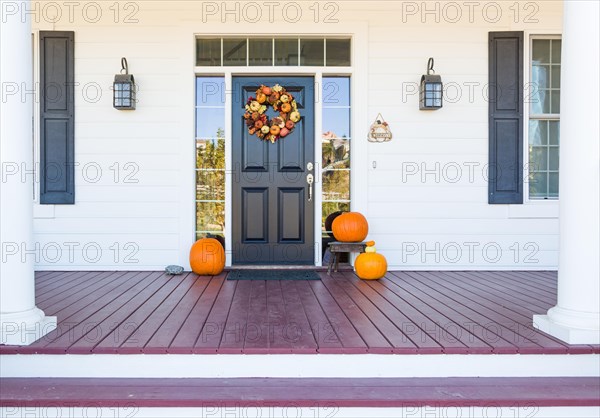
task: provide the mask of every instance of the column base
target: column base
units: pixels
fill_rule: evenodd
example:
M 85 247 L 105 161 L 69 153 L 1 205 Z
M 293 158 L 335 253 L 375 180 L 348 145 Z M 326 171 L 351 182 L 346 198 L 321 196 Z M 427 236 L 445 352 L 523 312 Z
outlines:
M 38 340 L 53 330 L 57 328 L 57 318 L 54 316 L 46 316 L 43 311 L 36 307 L 27 311 L 12 313 L 0 313 L 0 344 L 11 345 L 20 345 L 22 346 L 29 345 Z
M 569 344 L 600 344 L 600 321 L 598 313 L 582 313 L 571 311 L 558 307 L 554 307 L 549 310 L 547 315 L 533 315 L 533 322 L 534 327 Z M 582 324 L 585 328 L 581 327 Z

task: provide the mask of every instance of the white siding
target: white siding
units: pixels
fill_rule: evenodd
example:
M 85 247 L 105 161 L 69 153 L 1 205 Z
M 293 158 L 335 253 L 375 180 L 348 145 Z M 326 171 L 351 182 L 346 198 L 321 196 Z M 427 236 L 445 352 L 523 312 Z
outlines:
M 75 30 L 76 126 L 76 205 L 48 207 L 35 206 L 36 243 L 41 250 L 37 269 L 161 269 L 168 264 L 187 264 L 187 252 L 194 238 L 194 34 L 244 33 L 256 34 L 348 33 L 348 27 L 366 27 L 365 47 L 355 51 L 355 65 L 364 68 L 365 83 L 354 87 L 354 104 L 363 103 L 366 114 L 354 114 L 355 126 L 368 126 L 380 111 L 390 124 L 395 138 L 390 143 L 365 145 L 366 155 L 355 156 L 353 170 L 355 208 L 367 214 L 371 236 L 393 269 L 555 269 L 558 261 L 558 202 L 527 202 L 523 205 L 488 205 L 485 169 L 488 157 L 486 84 L 487 80 L 487 40 L 489 31 L 523 30 L 527 33 L 561 33 L 562 1 L 520 2 L 518 17 L 512 2 L 479 2 L 470 23 L 468 2 L 428 2 L 427 9 L 439 8 L 439 24 L 435 14 L 422 14 L 422 2 L 354 1 L 323 3 L 317 20 L 311 2 L 298 2 L 303 13 L 300 22 L 285 21 L 279 8 L 275 9 L 273 24 L 268 22 L 268 6 L 260 2 L 264 16 L 259 23 L 244 21 L 244 6 L 227 3 L 231 14 L 221 15 L 222 2 L 120 2 L 120 15 L 115 19 L 113 2 L 100 2 L 103 17 L 95 24 L 76 7 L 72 24 L 66 5 L 61 19 L 54 23 L 43 13 L 45 2 L 38 3 L 38 21 L 34 30 Z M 406 95 L 425 71 L 428 57 L 435 57 L 435 68 L 448 89 L 443 109 L 433 112 L 419 112 L 416 94 Z M 125 56 L 140 88 L 138 108 L 133 112 L 120 112 L 112 108 L 112 79 L 120 69 L 120 58 Z M 366 132 L 354 132 L 354 141 L 366 141 Z M 456 4 L 464 15 L 453 24 Z M 495 5 L 501 6 L 502 16 L 495 24 Z M 137 23 L 125 23 L 125 17 L 133 11 Z M 58 245 L 64 249 L 60 258 L 50 251 Z M 92 250 L 102 249 L 102 255 L 96 262 Z M 526 18 L 532 11 L 537 22 L 527 23 Z M 331 13 L 338 24 L 323 21 Z

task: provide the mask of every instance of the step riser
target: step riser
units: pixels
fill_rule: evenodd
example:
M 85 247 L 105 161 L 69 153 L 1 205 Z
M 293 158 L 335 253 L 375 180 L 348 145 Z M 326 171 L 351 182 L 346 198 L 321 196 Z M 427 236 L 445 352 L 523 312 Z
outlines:
M 145 355 L 3 355 L 0 364 L 0 377 L 54 377 L 175 378 L 256 377 L 338 377 L 345 378 L 378 377 L 547 377 L 553 376 L 574 377 L 598 376 L 600 369 L 600 355 L 412 355 L 408 356 L 367 354 L 360 355 Z
M 162 418 L 166 417 L 179 418 L 255 418 L 300 417 L 323 418 L 327 417 L 344 418 L 363 418 L 367 417 L 388 418 L 446 418 L 455 417 L 466 418 L 493 417 L 580 418 L 597 418 L 600 414 L 600 407 L 538 407 L 534 405 L 527 405 L 511 407 L 498 407 L 494 405 L 465 407 L 443 407 L 427 406 L 423 407 L 409 406 L 402 408 L 340 408 L 328 406 L 318 406 L 307 408 L 274 406 L 265 408 L 227 406 L 229 407 L 209 406 L 202 408 L 139 408 L 134 405 L 121 406 L 105 408 L 90 406 L 85 408 L 75 406 L 62 408 L 52 405 L 38 408 L 28 407 L 10 407 L 0 408 L 0 416 L 8 418 L 41 417 L 125 417 Z

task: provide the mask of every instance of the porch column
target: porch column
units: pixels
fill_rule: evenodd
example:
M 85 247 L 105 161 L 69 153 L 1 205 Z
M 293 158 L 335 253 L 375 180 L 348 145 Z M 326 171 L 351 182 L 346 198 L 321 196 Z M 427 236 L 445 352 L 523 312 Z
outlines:
M 598 117 L 600 113 L 599 58 L 600 45 L 599 40 L 599 3 L 595 1 L 570 1 L 564 1 L 564 19 L 562 49 L 561 98 L 559 207 L 560 211 L 560 248 L 558 280 L 558 303 L 544 315 L 534 316 L 534 324 L 543 331 L 571 344 L 600 344 L 600 270 L 599 256 L 600 252 L 599 199 L 599 140 L 600 134 Z
M 0 187 L 0 242 L 2 259 L 0 265 L 0 343 L 14 345 L 29 345 L 56 327 L 56 317 L 48 317 L 35 306 L 34 261 L 36 255 L 26 252 L 35 249 L 33 242 L 33 176 L 32 118 L 34 105 L 32 67 L 32 42 L 30 16 L 23 23 L 21 11 L 25 7 L 30 8 L 29 1 L 13 2 L 0 0 L 2 19 L 0 27 L 0 81 L 2 96 L 0 102 L 0 166 L 1 170 Z

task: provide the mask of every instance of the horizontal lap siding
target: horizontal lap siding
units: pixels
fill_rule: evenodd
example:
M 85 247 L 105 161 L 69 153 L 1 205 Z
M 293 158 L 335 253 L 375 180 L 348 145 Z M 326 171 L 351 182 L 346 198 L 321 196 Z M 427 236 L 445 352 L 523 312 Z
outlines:
M 181 93 L 187 86 L 179 70 L 184 48 L 175 20 L 168 23 L 150 17 L 142 1 L 133 17 L 137 23 L 126 20 L 134 8 L 122 8 L 115 24 L 114 8 L 101 4 L 102 18 L 96 23 L 83 18 L 81 7 L 74 15 L 75 23 L 61 22 L 76 33 L 75 56 L 75 101 L 78 113 L 75 128 L 76 154 L 75 179 L 76 203 L 69 207 L 55 207 L 52 215 L 34 220 L 35 240 L 41 250 L 36 264 L 38 269 L 112 270 L 117 269 L 160 270 L 169 264 L 182 264 L 180 237 L 182 198 L 180 190 L 182 180 L 187 174 L 182 163 L 182 152 L 185 147 L 193 155 L 193 122 L 186 128 L 182 118 L 184 108 Z M 121 56 L 127 58 L 130 72 L 134 75 L 139 89 L 137 110 L 131 112 L 118 111 L 112 107 L 112 85 L 114 77 L 119 71 Z
M 368 125 L 380 111 L 395 134 L 391 143 L 368 145 L 366 212 L 370 225 L 370 235 L 393 268 L 425 269 L 429 268 L 552 269 L 557 266 L 558 230 L 556 204 L 499 207 L 487 205 L 487 181 L 484 168 L 488 161 L 488 107 L 483 88 L 488 79 L 488 31 L 532 30 L 550 33 L 561 32 L 562 2 L 544 2 L 535 16 L 539 23 L 524 23 L 529 10 L 522 1 L 517 24 L 509 3 L 500 3 L 503 15 L 496 24 L 482 15 L 483 4 L 476 6 L 472 24 L 467 6 L 462 7 L 463 16 L 456 24 L 445 20 L 443 13 L 438 24 L 434 14 L 422 14 L 422 2 L 336 2 L 337 11 L 334 16 L 340 24 L 367 23 L 367 50 L 357 51 L 357 65 L 365 62 L 367 86 L 355 86 L 354 99 L 367 102 L 367 114 L 353 116 Z M 121 9 L 117 24 L 109 3 L 101 4 L 103 15 L 98 23 L 83 20 L 79 8 L 72 25 L 64 17 L 53 29 L 76 32 L 75 59 L 77 120 L 75 125 L 76 161 L 80 163 L 75 169 L 76 204 L 70 207 L 36 208 L 35 237 L 42 249 L 53 243 L 77 242 L 79 249 L 92 241 L 102 247 L 103 259 L 89 264 L 77 250 L 72 261 L 65 255 L 57 263 L 44 256 L 37 264 L 37 269 L 159 269 L 170 263 L 185 264 L 194 229 L 193 186 L 194 121 L 193 102 L 193 36 L 221 21 L 222 15 L 208 16 L 203 26 L 202 2 L 141 2 L 131 24 L 124 20 L 133 9 Z M 442 109 L 434 112 L 419 112 L 416 95 L 402 96 L 408 82 L 415 86 L 424 72 L 428 57 L 435 57 L 435 69 L 449 89 Z M 140 89 L 135 112 L 121 112 L 112 108 L 112 82 L 124 55 Z M 407 257 L 402 251 L 403 243 L 424 243 L 426 249 L 462 241 L 478 243 L 475 260 L 453 263 L 441 254 L 439 263 L 434 256 L 420 253 Z M 300 33 L 315 22 L 309 3 L 300 3 L 304 14 L 298 23 L 282 23 L 281 4 L 274 15 L 287 30 Z M 479 251 L 489 241 L 497 242 L 504 252 L 501 262 L 491 263 Z M 124 262 L 125 245 L 131 241 L 140 247 L 133 266 Z M 537 263 L 525 263 L 527 242 L 537 244 Z M 241 22 L 239 27 L 250 33 L 263 33 L 266 25 Z M 324 19 L 332 10 L 321 5 L 319 20 L 328 31 L 336 31 L 336 23 L 324 24 Z M 128 164 L 134 164 L 137 183 L 125 183 L 125 176 L 133 172 Z M 110 246 L 117 242 L 121 249 L 116 263 Z M 353 132 L 353 141 L 365 141 L 366 132 Z M 513 242 L 519 243 L 518 263 L 513 262 Z M 49 29 L 51 25 L 41 19 L 33 29 Z M 414 16 L 402 8 L 412 5 L 419 8 Z M 422 170 L 437 170 L 439 165 L 439 182 L 435 174 L 422 174 Z M 236 16 L 228 15 L 224 28 L 232 25 Z M 116 163 L 120 169 L 118 183 L 114 178 Z M 103 171 L 99 178 L 93 178 L 97 166 Z M 473 83 L 473 98 L 469 97 L 468 83 Z M 96 86 L 101 87 L 101 96 L 96 100 Z M 456 180 L 456 166 L 461 168 L 460 179 Z M 417 167 L 417 173 L 406 172 Z
M 473 22 L 469 22 L 467 6 L 463 7 L 463 18 L 455 24 L 444 18 L 443 3 L 398 3 L 395 10 L 364 12 L 369 19 L 369 71 L 368 98 L 369 124 L 379 111 L 390 125 L 395 138 L 389 143 L 368 145 L 368 215 L 371 239 L 376 241 L 378 251 L 385 255 L 391 268 L 404 269 L 555 269 L 558 261 L 558 225 L 557 202 L 538 202 L 546 205 L 488 205 L 488 109 L 487 94 L 488 72 L 488 33 L 492 31 L 528 30 L 561 33 L 561 2 L 543 4 L 536 15 L 537 23 L 527 25 L 521 13 L 516 23 L 508 4 L 498 3 L 502 10 L 502 17 L 496 24 L 492 15 L 482 16 L 483 3 L 474 9 Z M 418 111 L 418 94 L 406 94 L 414 89 L 425 71 L 428 57 L 434 57 L 436 74 L 440 74 L 446 88 L 443 109 L 432 112 Z M 431 10 L 441 7 L 440 21 L 436 23 L 436 13 L 424 14 L 424 6 Z M 416 7 L 415 14 L 407 13 L 406 7 Z M 355 140 L 363 140 L 363 133 L 354 134 Z M 524 13 L 525 2 L 518 5 Z

